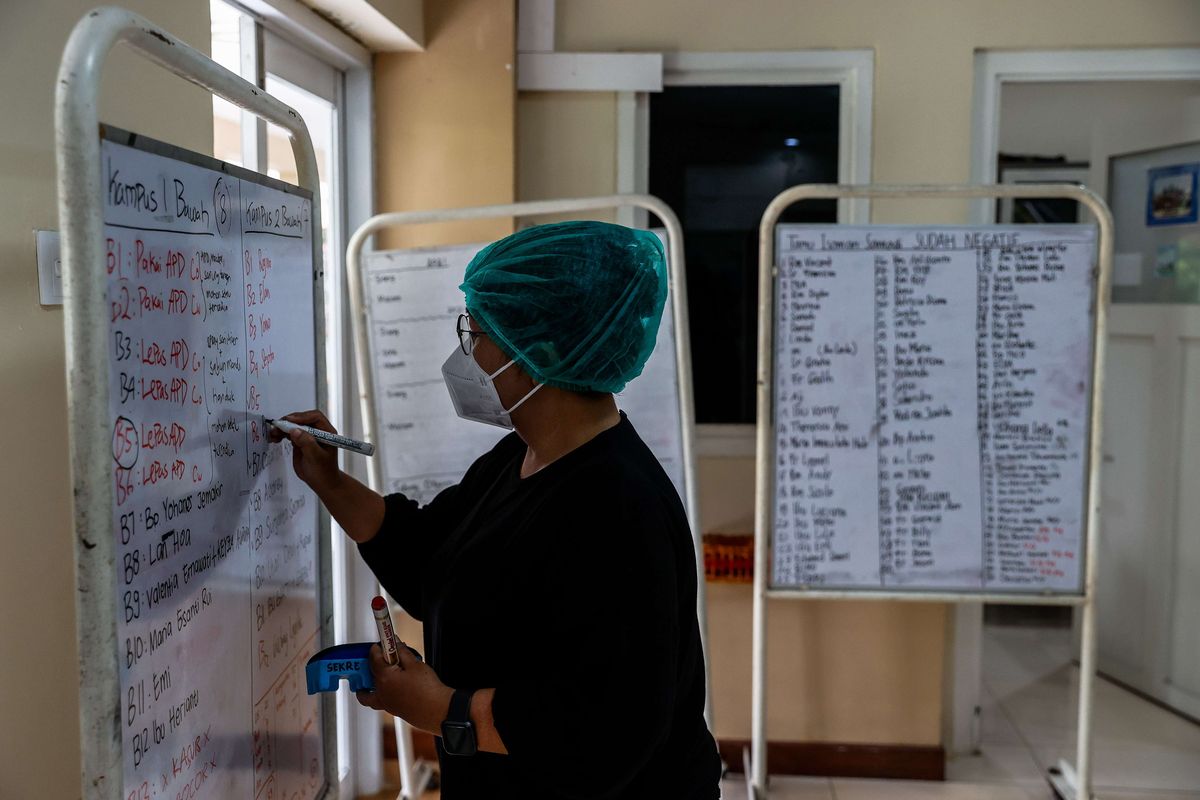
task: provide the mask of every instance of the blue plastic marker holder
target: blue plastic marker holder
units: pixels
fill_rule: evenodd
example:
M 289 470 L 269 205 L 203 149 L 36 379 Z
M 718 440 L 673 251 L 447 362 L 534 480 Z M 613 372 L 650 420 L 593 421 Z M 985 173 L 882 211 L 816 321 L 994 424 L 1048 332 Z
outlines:
M 362 642 L 337 645 L 324 649 L 310 658 L 306 666 L 307 691 L 310 695 L 320 692 L 336 692 L 342 679 L 346 680 L 352 692 L 373 691 L 375 687 L 368 657 L 369 649 L 378 642 Z

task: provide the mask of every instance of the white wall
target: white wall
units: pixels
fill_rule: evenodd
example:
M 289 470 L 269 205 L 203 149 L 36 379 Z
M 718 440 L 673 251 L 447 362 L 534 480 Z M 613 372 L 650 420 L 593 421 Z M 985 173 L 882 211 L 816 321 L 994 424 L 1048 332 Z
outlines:
M 1109 82 L 1004 83 L 1001 94 L 999 148 L 1005 154 L 1052 156 L 1064 155 L 1071 161 L 1087 162 L 1090 158 L 1093 134 L 1099 129 L 1158 114 L 1164 109 L 1181 106 L 1200 95 L 1200 81 L 1115 81 Z
M 58 64 L 69 30 L 96 3 L 89 0 L 6 0 L 0 15 L 0 187 L 0 327 L 0 406 L 6 414 L 5 457 L 0 463 L 0 553 L 0 640 L 4 656 L 0 661 L 0 799 L 79 797 L 80 779 L 73 529 L 68 464 L 62 309 L 39 306 L 33 229 L 57 227 L 54 150 L 53 99 Z M 211 102 L 205 93 L 127 53 L 116 53 L 109 63 L 100 107 L 101 120 L 206 153 L 211 151 Z M 204 52 L 209 50 L 208 0 L 162 3 L 149 0 L 122 0 L 122 5 L 139 12 Z

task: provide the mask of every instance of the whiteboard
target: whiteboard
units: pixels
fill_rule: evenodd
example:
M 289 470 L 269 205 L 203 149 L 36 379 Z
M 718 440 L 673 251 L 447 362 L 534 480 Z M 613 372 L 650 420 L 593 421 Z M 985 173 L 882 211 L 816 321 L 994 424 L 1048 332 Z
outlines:
M 777 231 L 773 376 L 773 496 L 770 582 L 773 588 L 805 588 L 1077 594 L 1081 592 L 1093 341 L 1095 234 L 1093 226 L 940 227 L 779 225 Z
M 100 149 L 109 308 L 109 406 L 111 417 L 115 607 L 120 685 L 119 726 L 124 798 L 316 798 L 326 791 L 321 711 L 316 697 L 307 696 L 303 670 L 307 659 L 320 648 L 319 503 L 292 471 L 289 444 L 267 445 L 262 419 L 317 404 L 312 211 L 310 192 L 174 148 L 109 129 Z
M 428 503 L 442 489 L 458 482 L 472 462 L 495 444 L 506 431 L 456 416 L 441 374 L 441 366 L 457 345 L 456 318 L 466 311 L 461 285 L 467 264 L 486 243 L 441 247 L 373 252 L 363 255 L 364 284 L 370 320 L 370 341 L 374 404 L 379 425 L 378 442 L 386 492 L 400 492 L 421 503 Z M 667 298 L 655 348 L 642 373 L 615 398 L 669 475 L 681 497 L 686 497 L 672 302 Z

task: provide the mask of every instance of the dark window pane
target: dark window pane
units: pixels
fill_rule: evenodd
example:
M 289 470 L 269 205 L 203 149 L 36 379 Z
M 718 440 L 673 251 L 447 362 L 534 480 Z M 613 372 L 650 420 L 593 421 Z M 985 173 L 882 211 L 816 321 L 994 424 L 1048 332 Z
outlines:
M 1015 198 L 1013 202 L 1013 224 L 1064 224 L 1077 223 L 1079 206 L 1077 201 L 1065 198 Z
M 755 419 L 758 223 L 769 201 L 782 190 L 799 183 L 833 183 L 837 182 L 839 97 L 838 86 L 693 86 L 671 87 L 650 96 L 649 191 L 665 201 L 678 213 L 684 232 L 697 423 L 753 423 Z M 787 222 L 836 222 L 836 201 L 809 201 L 792 207 L 781 219 Z

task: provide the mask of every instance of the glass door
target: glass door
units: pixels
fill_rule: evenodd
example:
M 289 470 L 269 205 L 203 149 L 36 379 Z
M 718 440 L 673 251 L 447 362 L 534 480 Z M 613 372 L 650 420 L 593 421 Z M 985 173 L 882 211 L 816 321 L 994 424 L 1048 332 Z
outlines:
M 348 360 L 344 356 L 344 233 L 346 221 L 346 195 L 341 177 L 345 161 L 342 128 L 344 117 L 344 73 L 264 28 L 260 22 L 237 6 L 220 0 L 210 0 L 213 59 L 255 84 L 298 112 L 308 127 L 316 155 L 319 182 L 325 279 L 324 306 L 326 325 L 327 407 L 323 409 L 336 428 L 346 430 L 345 393 Z M 289 183 L 298 184 L 297 168 L 287 132 L 215 96 L 213 151 L 215 158 L 262 172 Z M 333 528 L 332 559 L 335 640 L 350 641 L 347 581 L 350 569 L 347 539 L 335 523 Z M 348 692 L 337 693 L 339 777 L 344 787 L 350 770 L 350 708 Z
M 325 354 L 327 369 L 327 407 L 323 409 L 337 430 L 347 430 L 344 404 L 345 362 L 343 344 L 344 226 L 345 212 L 341 180 L 338 91 L 340 75 L 338 71 L 309 57 L 306 61 L 299 61 L 285 48 L 294 49 L 267 33 L 265 52 L 265 87 L 268 92 L 297 111 L 307 124 L 316 155 L 321 200 L 322 258 L 325 272 L 324 299 L 326 325 L 325 336 Z M 332 562 L 335 641 L 350 641 L 348 597 L 346 586 L 350 557 L 348 540 L 336 522 L 332 522 Z M 297 169 L 288 134 L 282 129 L 268 124 L 266 132 L 266 173 L 290 183 L 298 182 Z M 339 777 L 344 780 L 350 770 L 350 693 L 337 692 Z M 308 72 L 292 69 L 298 61 L 308 68 Z M 282 50 L 293 58 L 278 58 Z

